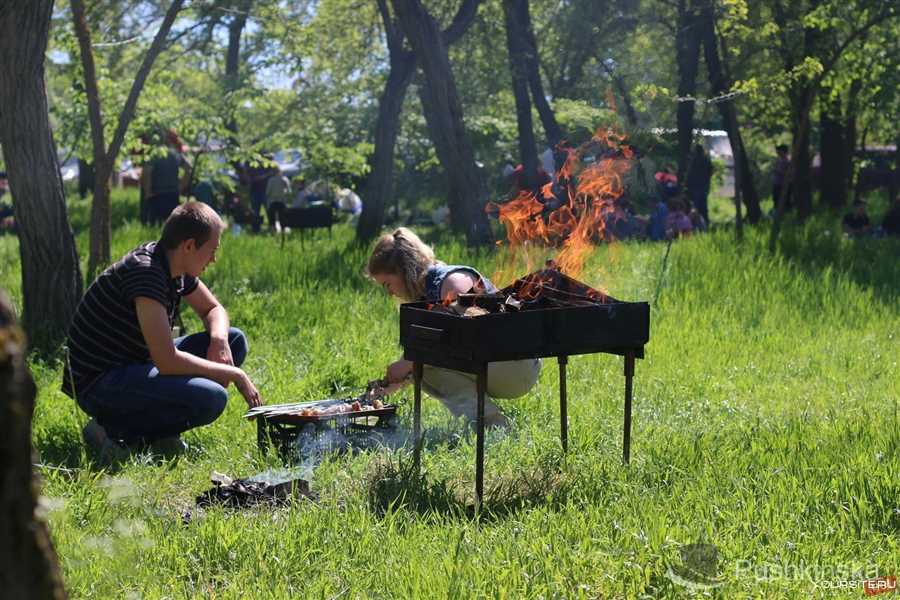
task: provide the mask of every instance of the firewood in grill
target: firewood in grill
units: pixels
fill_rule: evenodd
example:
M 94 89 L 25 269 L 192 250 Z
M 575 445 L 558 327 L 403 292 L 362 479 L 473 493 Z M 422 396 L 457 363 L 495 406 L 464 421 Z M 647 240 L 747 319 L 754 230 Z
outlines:
M 488 314 L 490 314 L 488 310 L 477 306 L 472 306 L 466 308 L 462 316 L 471 318 L 472 317 L 476 317 Z

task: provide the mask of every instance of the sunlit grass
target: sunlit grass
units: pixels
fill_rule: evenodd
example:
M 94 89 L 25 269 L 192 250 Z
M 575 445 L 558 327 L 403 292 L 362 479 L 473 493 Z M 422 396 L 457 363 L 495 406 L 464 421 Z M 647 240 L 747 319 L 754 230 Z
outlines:
M 475 445 L 432 399 L 425 402 L 424 424 L 432 433 L 424 455 L 424 480 L 408 473 L 405 451 L 333 456 L 315 470 L 313 485 L 322 501 L 275 510 L 195 512 L 193 502 L 214 470 L 244 477 L 278 465 L 276 458 L 257 454 L 254 428 L 240 418 L 245 406 L 235 391 L 220 421 L 185 436 L 193 450 L 169 465 L 137 460 L 110 474 L 91 465 L 79 442 L 84 416 L 59 390 L 59 365 L 31 363 L 40 390 L 33 427 L 53 535 L 72 597 L 218 598 L 351 597 L 679 597 L 689 594 L 665 575 L 680 563 L 679 546 L 700 541 L 717 546 L 722 587 L 706 593 L 720 598 L 835 596 L 802 577 L 763 581 L 736 566 L 777 564 L 878 569 L 883 576 L 900 572 L 900 342 L 900 244 L 889 240 L 847 241 L 829 219 L 801 227 L 788 227 L 776 258 L 765 252 L 767 231 L 750 231 L 740 246 L 726 229 L 674 243 L 663 273 L 664 244 L 626 243 L 597 249 L 581 278 L 623 300 L 652 300 L 659 286 L 646 360 L 637 363 L 631 466 L 621 465 L 622 359 L 605 355 L 573 357 L 569 367 L 570 452 L 563 458 L 558 445 L 558 380 L 555 362 L 546 360 L 538 388 L 520 401 L 501 402 L 516 424 L 511 436 L 490 438 L 487 453 L 488 514 L 479 522 L 469 517 Z M 219 260 L 204 278 L 251 340 L 247 368 L 270 404 L 348 393 L 373 378 L 399 354 L 397 306 L 359 274 L 367 252 L 355 246 L 349 226 L 301 243 L 295 235 L 284 248 L 274 236 L 225 236 Z M 114 257 L 156 234 L 133 221 L 130 195 L 116 198 Z M 423 231 L 445 261 L 470 263 L 491 274 L 499 261 L 496 253 L 472 253 L 448 235 Z M 13 237 L 0 237 L 0 284 L 20 303 L 18 251 Z M 86 203 L 72 208 L 81 253 L 86 250 Z M 401 407 L 402 422 L 408 425 L 409 402 Z

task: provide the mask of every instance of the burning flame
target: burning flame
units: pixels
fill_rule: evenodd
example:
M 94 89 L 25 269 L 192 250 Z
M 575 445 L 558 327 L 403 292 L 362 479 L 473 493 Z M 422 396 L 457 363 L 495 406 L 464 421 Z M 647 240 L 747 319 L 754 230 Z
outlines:
M 610 129 L 600 128 L 590 141 L 575 149 L 563 148 L 567 155 L 565 162 L 552 181 L 538 190 L 521 190 L 512 200 L 502 203 L 488 203 L 487 211 L 496 215 L 506 228 L 508 245 L 514 250 L 527 249 L 529 244 L 536 242 L 559 249 L 555 261 L 559 270 L 572 277 L 577 277 L 597 241 L 612 241 L 612 234 L 606 230 L 607 222 L 620 216 L 622 211 L 615 204 L 624 192 L 623 178 L 632 165 L 635 154 L 633 149 L 625 143 L 625 136 Z M 585 160 L 595 156 L 591 162 Z

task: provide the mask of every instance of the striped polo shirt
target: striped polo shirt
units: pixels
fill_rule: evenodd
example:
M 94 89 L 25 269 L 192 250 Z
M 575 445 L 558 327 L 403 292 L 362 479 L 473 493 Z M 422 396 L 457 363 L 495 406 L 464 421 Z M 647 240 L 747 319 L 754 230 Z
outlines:
M 198 285 L 198 279 L 185 275 L 173 279 L 164 249 L 154 241 L 137 247 L 103 272 L 91 285 L 77 307 L 68 335 L 68 366 L 64 370 L 62 390 L 70 396 L 84 393 L 106 371 L 120 366 L 150 362 L 150 354 L 141 330 L 136 311 L 136 297 L 144 297 L 156 300 L 166 309 L 171 327 L 178 315 L 181 297 L 192 293 Z

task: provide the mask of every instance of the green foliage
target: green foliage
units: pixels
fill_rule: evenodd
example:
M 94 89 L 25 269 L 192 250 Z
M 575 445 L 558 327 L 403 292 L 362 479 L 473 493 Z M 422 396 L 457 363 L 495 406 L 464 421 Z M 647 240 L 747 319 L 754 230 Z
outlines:
M 59 389 L 60 364 L 31 361 L 39 389 L 33 433 L 44 483 L 42 503 L 72 598 L 337 597 L 684 597 L 689 592 L 666 577 L 684 545 L 702 540 L 718 547 L 722 597 L 796 598 L 810 595 L 810 580 L 800 577 L 763 581 L 754 573 L 737 573 L 737 565 L 876 565 L 882 575 L 893 573 L 900 558 L 897 473 L 900 468 L 900 366 L 898 362 L 898 243 L 894 240 L 847 240 L 835 220 L 821 218 L 786 230 L 778 257 L 766 252 L 764 232 L 748 230 L 739 246 L 728 229 L 674 243 L 652 318 L 651 341 L 636 371 L 632 464 L 621 466 L 622 359 L 604 355 L 573 357 L 568 365 L 570 452 L 562 459 L 558 442 L 558 379 L 555 361 L 546 360 L 538 386 L 523 399 L 500 402 L 516 424 L 511 434 L 487 439 L 487 512 L 479 522 L 471 517 L 474 442 L 435 400 L 424 399 L 426 438 L 421 477 L 408 470 L 408 449 L 331 455 L 310 474 L 320 503 L 298 502 L 284 509 L 196 511 L 193 498 L 209 487 L 212 470 L 242 477 L 281 466 L 255 452 L 255 427 L 240 418 L 246 407 L 233 389 L 225 413 L 216 423 L 185 435 L 192 449 L 178 461 L 160 464 L 139 456 L 114 473 L 95 466 L 82 450 L 79 429 L 86 417 Z M 332 239 L 320 233 L 302 247 L 293 235 L 282 251 L 276 236 L 225 235 L 219 259 L 203 277 L 251 340 L 247 368 L 269 403 L 314 399 L 361 386 L 398 355 L 397 306 L 359 275 L 367 250 L 356 247 L 350 227 L 339 226 Z M 580 278 L 626 300 L 651 299 L 658 285 L 664 244 L 628 243 L 598 248 Z M 115 193 L 113 197 L 113 257 L 159 234 L 137 224 L 135 195 Z M 424 230 L 440 258 L 494 272 L 497 254 L 471 251 L 447 233 Z M 17 239 L 3 235 L 0 239 L 0 283 L 21 303 Z M 79 248 L 86 248 L 89 203 L 74 200 L 70 206 Z M 409 428 L 411 400 L 401 393 L 400 422 Z M 195 332 L 201 323 L 191 316 L 186 325 Z M 715 215 L 729 208 L 713 201 Z

